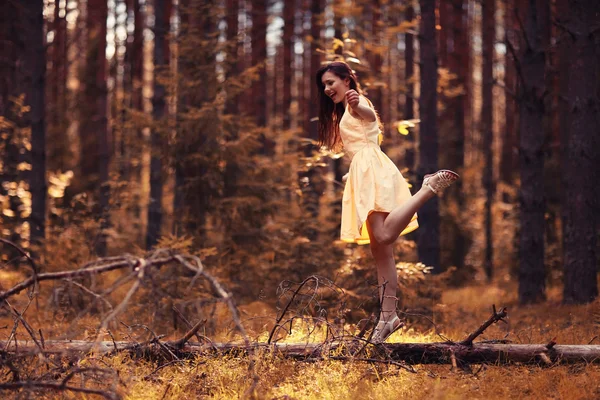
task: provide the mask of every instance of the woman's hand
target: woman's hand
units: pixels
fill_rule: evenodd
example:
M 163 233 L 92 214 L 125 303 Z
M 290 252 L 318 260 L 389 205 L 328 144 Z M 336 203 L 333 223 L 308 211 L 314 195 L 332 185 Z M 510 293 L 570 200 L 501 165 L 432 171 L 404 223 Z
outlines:
M 365 120 L 371 122 L 376 121 L 377 118 L 375 112 L 369 106 L 359 104 L 360 102 L 360 96 L 356 90 L 350 89 L 345 93 L 345 97 L 347 102 L 350 106 L 352 115 L 357 118 Z
M 359 99 L 360 101 L 359 95 L 356 90 L 350 89 L 345 94 L 346 100 L 352 109 L 355 109 L 359 104 Z

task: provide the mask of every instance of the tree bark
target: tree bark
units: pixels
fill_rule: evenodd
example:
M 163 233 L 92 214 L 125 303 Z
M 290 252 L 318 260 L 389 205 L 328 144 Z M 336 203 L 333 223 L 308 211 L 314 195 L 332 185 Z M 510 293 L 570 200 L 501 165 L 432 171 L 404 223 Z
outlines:
M 519 246 L 519 300 L 521 304 L 539 302 L 545 300 L 544 231 L 545 224 L 544 217 L 545 206 L 543 181 L 544 171 L 544 143 L 545 139 L 543 122 L 545 110 L 543 98 L 546 94 L 545 73 L 546 50 L 543 46 L 541 38 L 544 31 L 544 24 L 549 23 L 540 17 L 548 14 L 542 11 L 541 7 L 548 7 L 548 2 L 533 0 L 522 0 L 527 2 L 519 8 L 518 18 L 522 18 L 525 30 L 521 32 L 521 52 L 518 63 L 521 82 L 520 103 L 520 171 L 521 179 L 520 200 L 521 232 Z
M 106 43 L 106 24 L 108 8 L 106 0 L 89 0 L 87 6 L 86 30 L 87 34 L 87 48 L 83 79 L 83 101 L 80 111 L 81 123 L 79 131 L 80 143 L 80 172 L 74 188 L 76 192 L 87 192 L 96 199 L 97 205 L 94 210 L 95 215 L 101 220 L 100 231 L 94 244 L 96 253 L 101 256 L 106 253 L 106 239 L 104 232 L 108 225 L 109 218 L 107 209 L 109 196 L 108 187 L 109 149 L 107 111 L 107 78 Z
M 28 33 L 25 61 L 25 74 L 27 74 L 26 103 L 30 106 L 29 119 L 31 126 L 31 153 L 32 167 L 29 184 L 31 195 L 31 214 L 29 218 L 30 228 L 30 243 L 40 245 L 45 236 L 46 214 L 46 195 L 47 191 L 46 176 L 46 148 L 45 141 L 46 137 L 45 120 L 45 84 L 46 62 L 44 33 L 43 0 L 26 2 L 24 13 L 25 18 L 24 31 Z
M 0 197 L 8 198 L 8 205 L 0 214 L 0 225 L 8 234 L 0 232 L 1 236 L 19 245 L 22 243 L 20 232 L 23 221 L 20 210 L 22 202 L 16 190 L 9 190 L 9 185 L 19 185 L 22 177 L 17 168 L 23 157 L 21 154 L 24 149 L 23 141 L 19 138 L 18 131 L 26 124 L 21 114 L 23 105 L 20 98 L 24 91 L 22 75 L 19 70 L 19 65 L 23 63 L 23 56 L 26 52 L 26 43 L 19 24 L 23 19 L 24 10 L 15 2 L 0 2 L 0 53 L 2 57 L 0 64 L 0 116 L 5 119 L 5 123 L 0 126 L 0 163 L 2 167 L 0 171 L 0 182 L 7 182 L 0 185 Z M 0 255 L 0 260 L 10 260 L 20 255 L 12 250 L 7 250 L 6 254 Z
M 295 14 L 296 6 L 295 1 L 286 1 L 284 4 L 283 16 L 284 20 L 283 35 L 283 46 L 282 50 L 283 54 L 283 94 L 282 98 L 283 106 L 283 129 L 287 130 L 291 128 L 292 117 L 291 114 L 292 95 L 293 69 L 293 50 L 294 45 L 293 41 L 293 37 L 295 25 Z
M 482 57 L 483 61 L 482 70 L 482 103 L 481 112 L 482 150 L 484 157 L 483 180 L 482 185 L 485 192 L 484 215 L 485 249 L 484 268 L 488 281 L 492 280 L 493 272 L 493 249 L 492 226 L 492 217 L 491 208 L 495 189 L 494 186 L 492 149 L 493 143 L 493 110 L 494 106 L 493 97 L 493 75 L 495 32 L 495 0 L 482 1 Z
M 406 92 L 404 106 L 404 118 L 407 120 L 414 119 L 414 84 L 412 80 L 414 77 L 414 35 L 408 32 L 404 35 L 405 45 L 405 70 Z M 414 174 L 415 164 L 415 140 L 414 135 L 407 135 L 406 139 L 409 144 L 405 153 L 404 165 L 409 169 L 411 175 Z M 405 14 L 405 21 L 411 21 L 415 18 L 413 7 L 409 5 L 406 9 Z
M 585 303 L 594 300 L 598 295 L 597 270 L 597 232 L 599 204 L 598 193 L 598 182 L 600 178 L 600 156 L 598 156 L 599 141 L 597 137 L 600 126 L 598 115 L 600 110 L 598 66 L 594 40 L 599 34 L 598 27 L 599 3 L 594 0 L 571 0 L 569 4 L 569 15 L 566 25 L 571 40 L 570 51 L 570 66 L 568 78 L 569 130 L 566 166 L 565 172 L 566 192 L 564 239 L 564 282 L 563 301 L 567 303 Z
M 255 117 L 257 126 L 264 127 L 267 125 L 267 106 L 266 102 L 267 86 L 266 66 L 267 54 L 266 38 L 267 28 L 267 0 L 256 0 L 251 2 L 251 9 L 252 27 L 251 31 L 252 49 L 252 65 L 264 64 L 260 69 L 258 81 L 254 82 L 251 89 L 252 95 L 251 101 L 252 103 L 253 116 Z
M 150 188 L 150 196 L 148 208 L 148 223 L 146 237 L 146 248 L 150 249 L 157 243 L 161 233 L 163 211 L 162 202 L 163 191 L 162 156 L 165 141 L 164 139 L 167 135 L 168 125 L 166 121 L 166 89 L 158 80 L 159 75 L 165 73 L 170 61 L 168 35 L 170 28 L 170 22 L 171 0 L 155 0 L 154 7 L 155 24 L 154 29 L 154 71 L 153 96 L 152 100 L 154 124 L 151 134 Z
M 437 56 L 436 35 L 435 0 L 421 0 L 420 48 L 420 76 L 421 94 L 419 100 L 419 111 L 421 120 L 419 138 L 419 163 L 417 171 L 419 180 L 417 187 L 421 185 L 423 177 L 426 173 L 434 173 L 438 167 L 437 101 Z M 419 219 L 425 221 L 417 231 L 419 260 L 423 263 L 434 268 L 434 272 L 441 273 L 440 258 L 440 244 L 439 227 L 440 223 L 438 201 L 436 196 L 419 210 Z
M 67 56 L 68 52 L 67 22 L 66 18 L 67 8 L 65 3 L 56 2 L 53 25 L 54 37 L 50 49 L 51 67 L 48 72 L 49 101 L 46 105 L 47 125 L 47 169 L 51 171 L 65 171 L 74 168 L 72 149 L 67 133 L 69 122 L 69 117 L 67 97 L 67 77 L 69 68 Z
M 514 156 L 516 148 L 517 134 L 518 127 L 516 114 L 517 110 L 515 99 L 517 91 L 517 79 L 515 65 L 516 61 L 508 50 L 505 56 L 505 72 L 504 76 L 505 96 L 505 112 L 504 133 L 502 141 L 499 175 L 500 180 L 509 185 L 512 185 L 514 180 L 514 171 L 517 163 Z M 505 42 L 507 49 L 511 40 L 511 45 L 516 45 L 516 41 L 514 40 L 515 0 L 507 0 L 505 4 L 504 26 L 505 32 Z

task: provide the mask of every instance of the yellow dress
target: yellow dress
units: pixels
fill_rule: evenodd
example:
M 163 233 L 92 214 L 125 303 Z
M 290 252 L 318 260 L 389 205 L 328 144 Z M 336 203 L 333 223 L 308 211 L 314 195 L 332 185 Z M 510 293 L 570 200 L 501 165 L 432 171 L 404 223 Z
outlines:
M 389 212 L 409 199 L 411 195 L 408 184 L 396 166 L 379 147 L 379 138 L 380 132 L 377 120 L 372 122 L 358 119 L 352 116 L 347 105 L 339 125 L 340 134 L 345 153 L 351 158 L 351 162 L 343 196 L 341 226 L 341 240 L 349 243 L 368 244 L 370 240 L 366 225 L 368 215 L 373 211 Z M 411 232 L 418 228 L 416 213 L 409 224 L 400 235 Z M 360 104 L 373 108 L 365 97 L 360 96 Z

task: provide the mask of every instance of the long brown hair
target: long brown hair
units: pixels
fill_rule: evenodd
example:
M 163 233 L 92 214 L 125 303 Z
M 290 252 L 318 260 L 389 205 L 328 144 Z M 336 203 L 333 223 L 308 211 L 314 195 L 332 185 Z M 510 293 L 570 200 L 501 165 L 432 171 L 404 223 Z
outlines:
M 323 66 L 316 72 L 316 82 L 319 92 L 319 116 L 318 131 L 319 137 L 318 142 L 320 146 L 325 146 L 330 149 L 334 149 L 338 147 L 341 141 L 339 133 L 339 124 L 345 110 L 343 101 L 335 104 L 331 98 L 324 93 L 325 86 L 322 81 L 322 77 L 325 72 L 330 71 L 343 80 L 347 78 L 350 80 L 350 89 L 355 89 L 360 95 L 361 91 L 356 76 L 350 67 L 345 62 L 336 61 Z

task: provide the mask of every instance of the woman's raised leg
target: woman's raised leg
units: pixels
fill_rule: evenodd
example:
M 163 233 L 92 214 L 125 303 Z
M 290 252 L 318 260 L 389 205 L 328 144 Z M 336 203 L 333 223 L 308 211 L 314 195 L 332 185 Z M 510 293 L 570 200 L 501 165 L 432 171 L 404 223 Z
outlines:
M 442 190 L 458 179 L 458 175 L 452 171 L 442 170 L 431 175 L 427 175 L 420 190 L 408 200 L 401 205 L 392 210 L 387 216 L 382 223 L 372 224 L 372 233 L 369 232 L 371 238 L 375 239 L 378 244 L 390 244 L 394 242 L 400 234 L 408 225 L 414 215 L 422 205 Z M 371 216 L 377 213 L 372 213 L 368 218 L 370 221 Z

